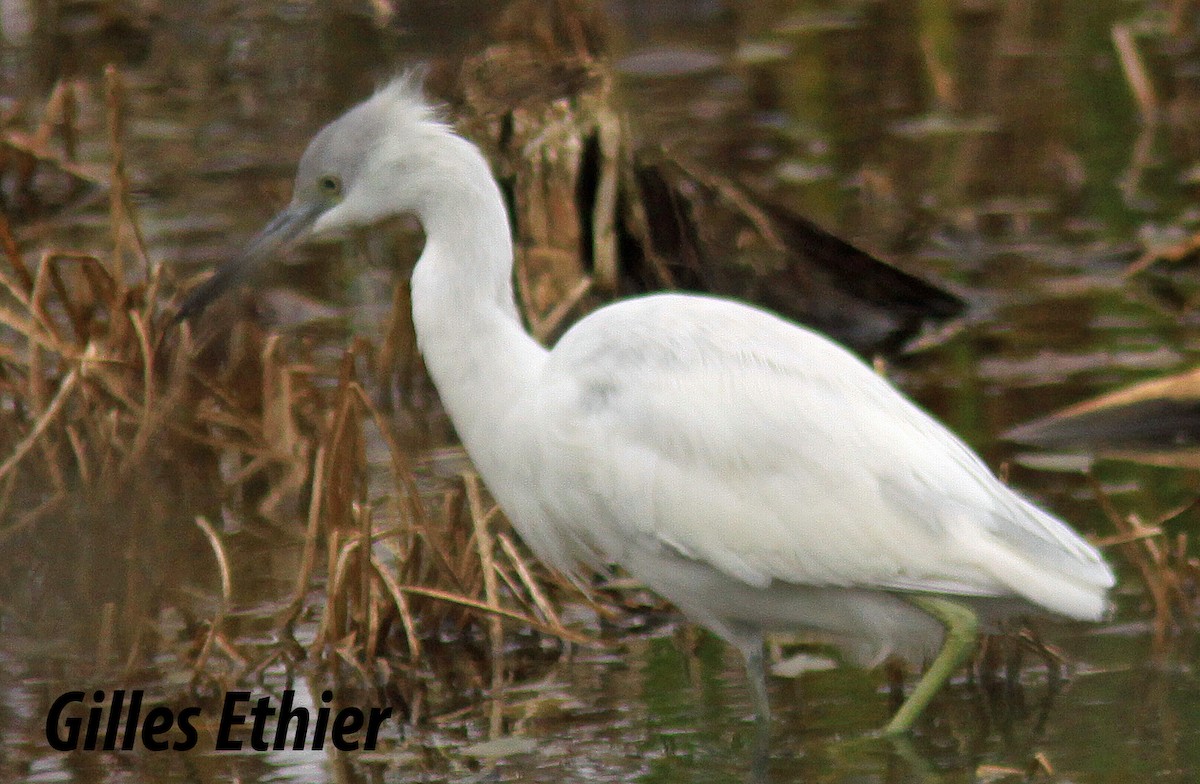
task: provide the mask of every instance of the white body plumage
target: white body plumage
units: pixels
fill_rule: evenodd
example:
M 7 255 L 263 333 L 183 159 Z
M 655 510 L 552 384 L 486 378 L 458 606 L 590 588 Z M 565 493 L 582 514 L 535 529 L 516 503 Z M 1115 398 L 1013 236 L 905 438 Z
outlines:
M 937 649 L 942 625 L 893 594 L 901 591 L 961 596 L 991 619 L 1037 607 L 1069 618 L 1098 620 L 1113 576 L 1099 554 L 1065 525 L 1005 487 L 965 445 L 846 350 L 810 331 L 736 302 L 689 295 L 659 295 L 626 300 L 599 310 L 576 325 L 547 353 L 530 350 L 529 375 L 504 410 L 462 436 L 486 483 L 539 557 L 563 571 L 615 562 L 734 643 L 755 645 L 754 630 L 802 627 L 824 635 L 867 665 L 893 652 L 914 660 Z M 480 362 L 455 351 L 457 361 Z
M 913 659 L 937 648 L 943 627 L 894 592 L 923 592 L 964 597 L 991 619 L 1035 606 L 1074 619 L 1099 619 L 1114 576 L 1097 551 L 1068 527 L 1004 486 L 967 446 L 845 349 L 812 331 L 742 303 L 702 296 L 660 293 L 603 306 L 576 324 L 547 352 L 522 327 L 513 301 L 511 241 L 505 206 L 479 150 L 437 125 L 436 131 L 439 194 L 414 206 L 428 234 L 426 248 L 413 271 L 413 314 L 421 352 L 454 424 L 486 484 L 537 557 L 566 572 L 616 563 L 744 650 L 756 644 L 760 628 L 803 627 L 825 635 L 868 664 L 893 651 Z
M 1035 608 L 1076 619 L 1099 619 L 1114 576 L 1097 551 L 1066 526 L 1005 487 L 964 444 L 846 350 L 811 331 L 746 305 L 709 297 L 668 294 L 630 299 L 602 308 L 581 321 L 547 352 L 522 327 L 512 291 L 512 240 L 501 194 L 479 150 L 435 120 L 416 89 L 399 79 L 322 130 L 301 159 L 293 202 L 254 242 L 241 261 L 230 265 L 183 303 L 181 317 L 196 312 L 277 246 L 310 226 L 317 235 L 373 223 L 396 213 L 415 212 L 426 230 L 426 246 L 412 274 L 413 315 L 421 350 L 444 404 L 481 476 L 519 532 L 540 558 L 566 572 L 617 563 L 744 652 L 760 717 L 768 714 L 760 654 L 763 629 L 799 627 L 817 632 L 868 664 L 893 651 L 915 659 L 936 648 L 946 626 L 972 636 L 975 622 L 955 620 L 945 605 L 966 605 L 987 620 Z M 966 650 L 961 639 L 919 698 L 893 721 L 893 730 L 905 730 Z

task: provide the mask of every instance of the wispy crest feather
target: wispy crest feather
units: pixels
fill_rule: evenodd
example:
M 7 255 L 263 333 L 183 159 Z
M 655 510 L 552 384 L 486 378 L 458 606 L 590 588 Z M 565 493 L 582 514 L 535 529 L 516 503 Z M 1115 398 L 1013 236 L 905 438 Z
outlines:
M 426 68 L 409 68 L 396 75 L 379 87 L 375 93 L 365 104 L 374 104 L 386 109 L 394 122 L 402 126 L 419 124 L 434 126 L 445 129 L 449 127 L 440 108 L 429 100 L 424 89 Z

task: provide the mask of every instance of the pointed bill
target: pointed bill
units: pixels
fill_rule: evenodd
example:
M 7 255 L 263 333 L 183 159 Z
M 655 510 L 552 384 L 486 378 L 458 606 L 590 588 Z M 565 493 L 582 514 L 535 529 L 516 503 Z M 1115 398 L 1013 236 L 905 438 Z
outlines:
M 213 276 L 189 293 L 173 317 L 172 323 L 178 323 L 197 315 L 227 291 L 251 277 L 277 251 L 289 245 L 307 231 L 323 210 L 323 205 L 307 203 L 294 203 L 274 217 L 248 244 L 242 253 L 219 268 Z

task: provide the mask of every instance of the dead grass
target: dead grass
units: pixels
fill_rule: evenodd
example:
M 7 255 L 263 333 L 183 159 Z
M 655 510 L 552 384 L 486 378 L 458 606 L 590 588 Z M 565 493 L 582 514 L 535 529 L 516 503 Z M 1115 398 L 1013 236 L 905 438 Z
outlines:
M 33 260 L 0 219 L 0 546 L 7 567 L 0 571 L 0 609 L 29 635 L 64 632 L 57 609 L 70 608 L 71 638 L 86 640 L 73 656 L 88 660 L 92 677 L 129 677 L 165 651 L 180 651 L 178 665 L 196 685 L 245 681 L 278 666 L 352 679 L 401 703 L 415 721 L 467 687 L 491 693 L 493 730 L 500 731 L 499 694 L 514 670 L 507 653 L 511 629 L 580 644 L 591 640 L 563 626 L 555 601 L 575 592 L 526 560 L 474 474 L 419 486 L 415 463 L 368 392 L 394 372 L 411 372 L 412 339 L 404 333 L 407 298 L 396 297 L 396 328 L 386 330 L 382 349 L 357 339 L 331 367 L 312 346 L 265 331 L 249 320 L 224 330 L 170 326 L 175 281 L 147 256 L 123 168 L 121 80 L 112 69 L 107 74 L 107 117 L 112 151 L 108 201 L 111 247 L 91 252 L 43 250 Z M 249 625 L 247 605 L 265 601 L 238 588 L 248 578 L 231 521 L 261 529 L 298 552 L 287 588 Z M 389 456 L 390 492 L 372 499 L 364 444 L 369 437 L 383 439 Z M 164 612 L 184 618 L 182 640 L 163 633 Z M 39 160 L 53 157 L 43 143 Z
M 1095 478 L 1088 475 L 1100 507 L 1117 532 L 1096 541 L 1099 546 L 1116 550 L 1126 562 L 1132 565 L 1145 588 L 1149 615 L 1152 619 L 1153 651 L 1156 656 L 1164 655 L 1172 638 L 1185 631 L 1193 629 L 1200 614 L 1200 557 L 1189 554 L 1189 536 L 1186 532 L 1169 533 L 1169 525 L 1200 504 L 1200 498 L 1194 499 L 1147 522 L 1135 513 L 1122 513 L 1108 496 Z

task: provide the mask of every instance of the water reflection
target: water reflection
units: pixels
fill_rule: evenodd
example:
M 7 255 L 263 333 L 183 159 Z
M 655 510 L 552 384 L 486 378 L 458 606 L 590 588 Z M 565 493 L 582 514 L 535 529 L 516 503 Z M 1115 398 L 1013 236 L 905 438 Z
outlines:
M 1166 168 L 1138 171 L 1136 200 L 1117 186 L 1136 151 L 1137 114 L 1110 44 L 1111 24 L 1130 7 L 1124 3 L 983 3 L 627 2 L 610 4 L 622 34 L 623 92 L 639 135 L 673 144 L 738 176 L 878 253 L 950 281 L 974 306 L 962 330 L 889 369 L 897 381 L 997 463 L 1015 455 L 995 437 L 1008 427 L 1148 373 L 1181 369 L 1197 341 L 1195 319 L 1161 309 L 1120 278 L 1139 222 L 1174 218 L 1182 195 Z M 28 597 L 6 597 L 5 615 L 24 608 L 25 627 L 7 621 L 0 656 L 0 777 L 41 781 L 458 781 L 742 781 L 754 775 L 754 731 L 739 664 L 712 638 L 689 638 L 661 620 L 616 635 L 621 647 L 533 666 L 507 697 L 506 726 L 536 740 L 536 750 L 483 761 L 459 752 L 488 734 L 479 689 L 466 688 L 427 722 L 392 736 L 377 757 L 312 753 L 174 755 L 49 753 L 43 741 L 44 719 L 52 697 L 93 674 L 102 636 L 94 621 L 130 587 L 131 574 L 159 581 L 195 567 L 193 597 L 209 617 L 214 571 L 207 545 L 187 519 L 175 539 L 135 553 L 125 548 L 137 510 L 107 509 L 65 518 L 52 549 L 88 553 L 93 571 L 27 575 Z M 152 257 L 187 270 L 215 266 L 284 201 L 295 159 L 315 127 L 358 99 L 400 63 L 468 50 L 487 21 L 477 2 L 406 3 L 382 29 L 365 3 L 162 3 L 151 13 L 105 16 L 96 4 L 75 4 L 79 19 L 47 16 L 58 4 L 2 3 L 6 45 L 0 69 L 0 90 L 6 98 L 37 100 L 59 76 L 77 77 L 95 93 L 100 63 L 119 62 L 130 84 L 130 160 Z M 882 724 L 888 710 L 883 674 L 838 670 L 772 681 L 772 701 L 779 709 L 762 778 L 768 781 L 1021 780 L 1040 752 L 1061 781 L 1191 780 L 1200 769 L 1200 703 L 1194 640 L 1184 640 L 1159 666 L 1148 666 L 1149 626 L 1143 597 L 1127 574 L 1119 626 L 1050 630 L 1078 670 L 1052 700 L 1045 671 L 1030 665 L 1019 674 L 1023 691 L 980 697 L 985 687 L 962 680 L 940 697 L 936 718 L 909 743 L 853 742 Z M 235 621 L 233 633 L 252 637 L 289 588 L 299 556 L 294 532 L 250 525 L 231 541 L 240 606 L 267 605 Z M 1195 475 L 1102 463 L 1094 474 L 1119 505 L 1151 518 L 1196 496 Z M 1108 531 L 1089 483 L 1078 475 L 1045 473 L 1016 464 L 1011 479 L 1086 530 Z M 69 237 L 85 246 L 96 240 L 95 221 L 71 208 L 25 228 L 24 243 Z M 98 100 L 84 101 L 82 159 L 101 165 L 106 159 Z M 181 675 L 151 666 L 138 676 L 168 695 Z M 279 691 L 294 679 L 283 663 L 263 670 L 263 687 Z M 347 302 L 341 277 L 313 282 L 307 291 Z M 118 557 L 139 565 L 106 583 L 104 565 Z M 173 613 L 166 626 L 193 622 Z

